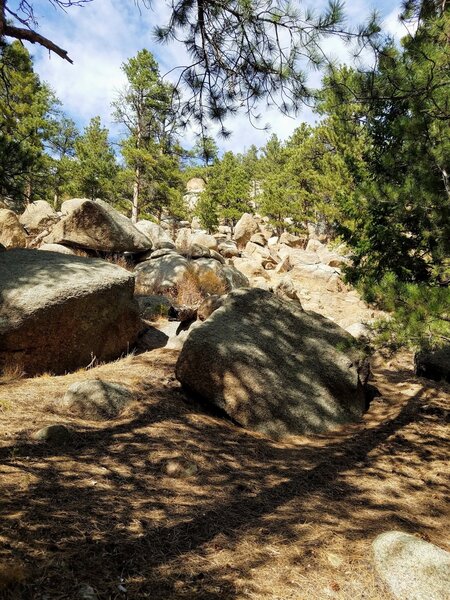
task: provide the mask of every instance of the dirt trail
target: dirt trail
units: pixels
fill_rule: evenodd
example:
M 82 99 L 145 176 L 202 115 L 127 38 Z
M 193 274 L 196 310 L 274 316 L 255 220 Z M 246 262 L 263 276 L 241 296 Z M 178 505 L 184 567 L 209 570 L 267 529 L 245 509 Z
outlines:
M 213 415 L 183 394 L 173 376 L 177 352 L 157 350 L 68 376 L 3 381 L 0 390 L 0 597 L 40 600 L 77 599 L 83 583 L 93 587 L 99 599 L 248 599 L 257 600 L 385 599 L 370 567 L 370 545 L 375 535 L 393 528 L 415 533 L 445 548 L 448 537 L 447 485 L 449 385 L 430 383 L 412 376 L 410 355 L 399 356 L 388 363 L 379 358 L 374 361 L 374 382 L 381 394 L 372 404 L 362 423 L 330 435 L 292 438 L 282 444 L 245 431 Z M 123 383 L 133 388 L 137 399 L 120 419 L 101 423 L 84 421 L 55 413 L 53 405 L 70 383 L 94 376 Z M 49 423 L 66 422 L 76 433 L 74 441 L 62 449 L 30 440 L 30 433 Z M 172 460 L 196 466 L 196 473 L 183 477 L 167 476 L 167 463 Z M 5 590 L 6 578 L 24 581 Z

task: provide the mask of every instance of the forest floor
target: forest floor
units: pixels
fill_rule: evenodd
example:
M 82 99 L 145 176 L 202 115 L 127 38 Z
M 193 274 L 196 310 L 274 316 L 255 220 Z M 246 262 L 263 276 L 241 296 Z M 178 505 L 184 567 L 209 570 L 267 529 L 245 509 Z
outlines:
M 374 357 L 372 382 L 380 391 L 361 423 L 324 436 L 294 437 L 279 443 L 244 430 L 207 411 L 183 393 L 173 375 L 178 352 L 160 349 L 61 377 L 46 376 L 30 379 L 3 378 L 0 390 L 0 598 L 41 600 L 89 598 L 107 599 L 302 600 L 387 598 L 370 567 L 371 543 L 378 534 L 392 529 L 411 532 L 448 550 L 448 507 L 446 503 L 449 448 L 448 423 L 450 386 L 414 377 L 411 356 L 405 354 L 389 359 Z M 57 413 L 54 404 L 72 382 L 96 377 L 125 384 L 134 390 L 136 399 L 118 419 L 103 422 L 85 421 Z M 73 441 L 61 448 L 32 440 L 30 434 L 50 423 L 64 423 L 75 431 Z M 174 464 L 182 465 L 176 477 Z

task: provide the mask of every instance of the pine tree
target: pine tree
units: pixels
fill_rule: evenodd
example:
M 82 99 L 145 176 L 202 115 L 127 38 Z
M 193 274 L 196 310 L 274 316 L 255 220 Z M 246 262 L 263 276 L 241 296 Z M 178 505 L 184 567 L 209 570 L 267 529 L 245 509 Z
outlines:
M 18 41 L 12 44 L 0 43 L 0 70 L 2 74 L 0 81 L 0 196 L 9 197 L 16 205 L 18 210 L 35 198 L 44 197 L 47 191 L 48 165 L 44 145 L 50 134 L 51 114 L 56 104 L 55 97 L 49 88 L 41 83 L 34 71 L 29 53 Z
M 89 124 L 85 129 L 83 133 L 75 142 L 75 148 L 76 166 L 75 170 L 76 178 L 76 186 L 79 192 L 92 200 L 98 197 L 105 199 L 111 197 L 114 178 L 117 172 L 117 167 L 115 155 L 108 139 L 108 130 L 101 125 L 101 120 L 98 116 L 91 119 Z
M 122 153 L 128 170 L 133 172 L 132 219 L 136 223 L 143 208 L 143 198 L 145 198 L 145 208 L 150 211 L 153 207 L 160 214 L 165 207 L 179 204 L 181 180 L 176 177 L 177 160 L 173 150 L 176 140 L 177 121 L 172 102 L 174 91 L 172 86 L 163 82 L 160 76 L 157 62 L 149 51 L 144 49 L 121 66 L 128 79 L 128 84 L 114 103 L 115 120 L 125 126 L 129 136 L 122 141 Z

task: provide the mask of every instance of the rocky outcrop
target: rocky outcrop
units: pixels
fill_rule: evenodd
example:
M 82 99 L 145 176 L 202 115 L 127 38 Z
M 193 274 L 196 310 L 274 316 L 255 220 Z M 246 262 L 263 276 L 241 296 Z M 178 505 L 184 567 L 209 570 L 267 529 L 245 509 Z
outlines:
M 290 434 L 318 433 L 358 420 L 363 414 L 365 403 L 364 389 L 358 375 L 357 354 L 353 349 L 351 336 L 330 321 L 318 315 L 305 313 L 291 301 L 287 302 L 261 289 L 245 289 L 233 292 L 227 297 L 222 307 L 217 310 L 202 324 L 189 334 L 179 358 L 176 369 L 177 378 L 187 390 L 222 409 L 239 424 L 277 438 Z
M 133 298 L 134 279 L 131 273 L 105 261 L 36 250 L 11 250 L 0 254 L 0 371 L 5 367 L 18 367 L 30 375 L 43 372 L 62 373 L 86 366 L 94 361 L 115 359 L 133 346 L 141 326 L 137 305 Z
M 58 216 L 56 212 L 50 204 L 42 199 L 31 203 L 26 206 L 25 210 L 19 218 L 20 222 L 29 234 L 36 234 L 57 222 Z
M 402 600 L 448 600 L 450 587 L 450 553 L 432 544 L 410 534 L 397 531 L 392 531 L 379 535 L 372 544 L 374 565 L 377 574 L 387 587 L 395 599 Z
M 24 248 L 27 243 L 27 235 L 16 214 L 12 210 L 0 208 L 0 243 L 4 245 L 7 248 Z
M 43 243 L 54 243 L 88 249 L 107 253 L 124 252 L 138 253 L 151 249 L 152 245 L 151 241 L 131 223 L 129 219 L 101 200 L 94 201 L 84 201 L 54 226 L 50 234 L 44 238 Z

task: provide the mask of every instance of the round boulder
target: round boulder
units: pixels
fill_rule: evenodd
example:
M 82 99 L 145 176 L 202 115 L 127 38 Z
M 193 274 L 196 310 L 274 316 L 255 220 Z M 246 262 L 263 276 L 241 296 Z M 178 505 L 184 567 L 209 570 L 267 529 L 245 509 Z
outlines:
M 379 577 L 386 585 L 395 599 L 402 600 L 448 600 L 450 588 L 450 553 L 413 535 L 397 531 L 391 531 L 379 535 L 372 544 L 375 569 Z
M 117 384 L 100 380 L 101 379 L 95 379 L 75 383 L 70 386 L 59 404 L 59 408 L 65 410 L 74 415 L 84 419 L 95 420 L 105 420 L 117 417 L 124 408 L 133 398 L 132 394 L 125 388 Z
M 240 289 L 229 294 L 221 307 L 189 334 L 176 365 L 176 377 L 188 391 L 219 407 L 242 426 L 259 431 L 276 438 L 291 434 L 320 433 L 360 419 L 365 408 L 365 392 L 358 373 L 358 362 L 361 358 L 354 349 L 351 336 L 331 321 L 315 314 L 303 312 L 300 306 L 281 299 L 269 292 L 259 289 Z

